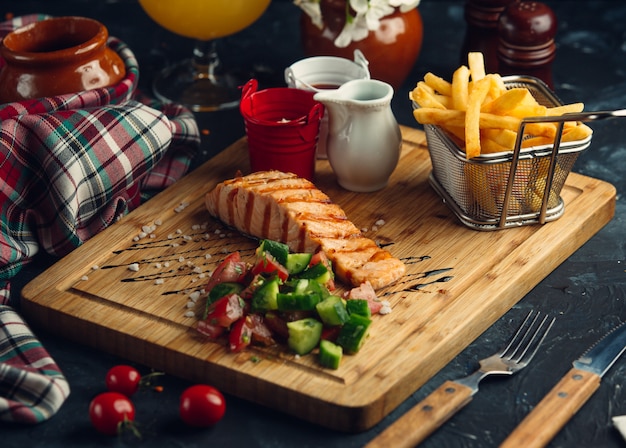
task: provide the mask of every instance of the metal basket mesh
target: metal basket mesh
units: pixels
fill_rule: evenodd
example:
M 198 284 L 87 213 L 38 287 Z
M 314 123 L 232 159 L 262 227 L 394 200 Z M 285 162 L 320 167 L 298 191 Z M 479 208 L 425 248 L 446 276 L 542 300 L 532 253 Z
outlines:
M 482 155 L 467 161 L 465 154 L 447 133 L 438 126 L 424 125 L 433 169 L 430 179 L 431 184 L 461 221 L 468 226 L 482 230 L 536 223 L 538 222 L 547 185 L 551 185 L 547 199 L 547 209 L 542 219 L 546 222 L 556 219 L 562 215 L 564 207 L 560 192 L 580 152 L 589 146 L 591 138 L 575 142 L 563 142 L 555 155 L 553 175 L 549 177 L 553 154 L 553 146 L 549 145 L 520 150 L 515 164 L 513 158 L 515 152 Z M 506 88 L 526 87 L 540 104 L 550 107 L 561 105 L 560 101 L 541 81 L 526 77 L 505 77 Z M 507 202 L 505 195 L 511 174 L 513 183 Z M 506 217 L 501 216 L 506 208 Z

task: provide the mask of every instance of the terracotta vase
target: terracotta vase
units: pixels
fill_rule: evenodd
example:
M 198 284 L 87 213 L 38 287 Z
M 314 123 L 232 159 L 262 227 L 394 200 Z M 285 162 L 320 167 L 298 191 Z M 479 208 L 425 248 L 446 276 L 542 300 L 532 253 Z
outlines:
M 119 55 L 107 46 L 108 32 L 104 25 L 92 19 L 80 17 L 59 17 L 32 23 L 7 34 L 0 44 L 0 54 L 4 60 L 5 64 L 0 71 L 0 103 L 66 94 L 114 85 L 125 77 L 125 66 Z
M 320 4 L 324 25 L 323 30 L 313 24 L 309 16 L 303 13 L 301 17 L 301 38 L 304 51 L 307 56 L 335 56 L 352 59 L 355 48 L 361 50 L 369 62 L 369 68 L 372 78 L 384 81 L 390 84 L 397 90 L 405 81 L 418 58 L 421 49 L 423 37 L 423 25 L 421 16 L 417 8 L 404 13 L 398 9 L 392 14 L 381 19 L 381 27 L 375 31 L 371 31 L 365 39 L 355 42 L 351 42 L 347 47 L 341 48 L 335 46 L 334 41 L 344 27 L 345 22 L 346 0 L 321 0 Z

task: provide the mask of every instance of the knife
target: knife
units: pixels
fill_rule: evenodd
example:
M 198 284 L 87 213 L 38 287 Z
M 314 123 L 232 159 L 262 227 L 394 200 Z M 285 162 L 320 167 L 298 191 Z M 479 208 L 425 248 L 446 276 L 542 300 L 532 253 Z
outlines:
M 548 444 L 552 439 L 591 396 L 598 389 L 602 377 L 619 358 L 626 349 L 626 323 L 622 323 L 607 334 L 599 341 L 591 347 L 579 358 L 573 362 L 573 367 L 541 401 L 500 446 L 501 448 L 522 447 L 526 448 L 535 447 L 542 447 Z

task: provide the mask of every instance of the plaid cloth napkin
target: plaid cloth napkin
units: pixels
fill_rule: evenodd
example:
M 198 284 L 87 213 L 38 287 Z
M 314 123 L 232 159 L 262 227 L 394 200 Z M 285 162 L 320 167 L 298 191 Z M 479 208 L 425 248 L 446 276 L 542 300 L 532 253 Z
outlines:
M 164 105 L 140 96 L 136 90 L 139 73 L 138 64 L 131 50 L 119 39 L 111 37 L 108 45 L 120 55 L 126 66 L 126 77 L 114 86 L 77 93 L 0 105 L 0 420 L 36 423 L 53 416 L 69 394 L 69 386 L 61 371 L 17 313 L 9 305 L 11 279 L 40 249 L 59 257 L 65 255 L 139 205 L 143 199 L 170 185 L 185 174 L 199 146 L 200 136 L 195 118 L 189 110 L 174 104 Z M 49 17 L 44 15 L 28 15 L 0 23 L 0 38 L 19 26 Z M 0 58 L 0 68 L 5 64 Z
M 0 421 L 16 421 L 26 423 L 37 423 L 45 420 L 55 414 L 70 393 L 69 385 L 59 368 L 17 313 L 10 307 L 0 305 L 0 374 Z

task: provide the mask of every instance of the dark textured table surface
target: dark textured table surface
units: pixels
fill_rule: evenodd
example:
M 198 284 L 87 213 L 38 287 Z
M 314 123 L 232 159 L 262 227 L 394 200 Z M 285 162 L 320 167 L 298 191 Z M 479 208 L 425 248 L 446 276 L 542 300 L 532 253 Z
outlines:
M 531 367 L 508 379 L 486 379 L 472 402 L 422 444 L 426 447 L 496 447 L 571 366 L 571 361 L 610 328 L 626 319 L 626 208 L 622 199 L 626 188 L 626 120 L 616 119 L 591 125 L 595 130 L 592 146 L 577 160 L 574 171 L 615 184 L 618 194 L 614 219 L 530 292 L 523 299 L 442 370 L 374 428 L 361 434 L 343 434 L 324 429 L 228 395 L 228 411 L 223 421 L 211 430 L 194 431 L 182 426 L 177 413 L 179 394 L 189 383 L 169 376 L 162 377 L 163 392 L 142 391 L 136 401 L 144 438 L 127 440 L 100 436 L 90 427 L 87 412 L 90 399 L 103 389 L 103 378 L 108 368 L 124 360 L 41 332 L 37 335 L 66 374 L 73 392 L 58 414 L 46 423 L 34 426 L 0 424 L 0 447 L 147 446 L 354 447 L 363 445 L 447 379 L 463 376 L 477 368 L 476 360 L 488 355 L 503 342 L 531 307 L 557 316 L 557 322 Z M 590 1 L 547 0 L 558 16 L 557 55 L 553 69 L 555 90 L 564 102 L 584 101 L 587 111 L 626 108 L 626 3 L 620 0 Z M 140 60 L 142 89 L 148 90 L 154 71 L 191 50 L 193 43 L 158 28 L 132 0 L 88 1 L 0 0 L 0 14 L 40 13 L 89 16 L 104 22 L 112 34 L 127 42 Z M 283 68 L 302 57 L 298 34 L 298 10 L 288 1 L 274 1 L 263 17 L 248 29 L 221 42 L 225 61 L 256 73 L 263 86 L 281 85 Z M 407 99 L 408 91 L 428 70 L 448 78 L 457 66 L 465 26 L 462 1 L 423 0 L 420 8 L 426 29 L 422 53 L 405 85 L 395 93 L 393 110 L 400 124 L 415 126 Z M 611 417 L 626 413 L 626 357 L 606 374 L 599 389 L 550 444 L 556 447 L 617 447 L 625 444 L 611 422 Z M 209 129 L 196 164 L 206 160 L 245 134 L 238 110 L 224 112 L 196 114 L 201 129 Z M 16 292 L 55 260 L 43 255 L 21 273 L 12 286 Z

